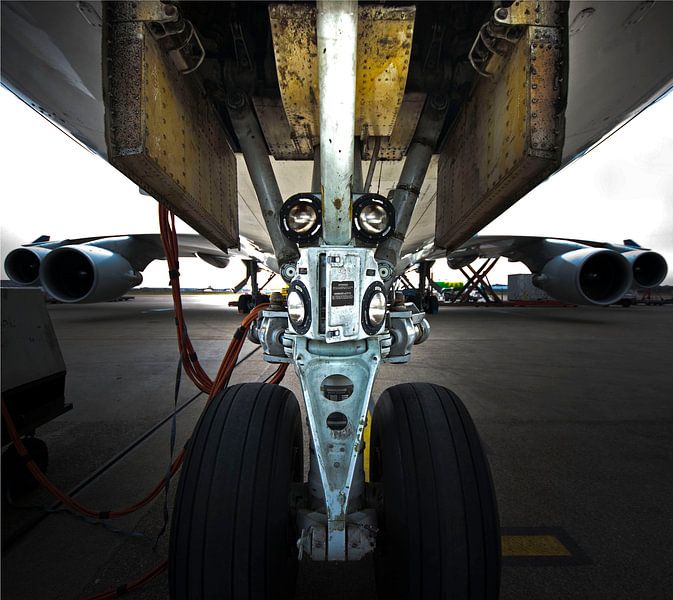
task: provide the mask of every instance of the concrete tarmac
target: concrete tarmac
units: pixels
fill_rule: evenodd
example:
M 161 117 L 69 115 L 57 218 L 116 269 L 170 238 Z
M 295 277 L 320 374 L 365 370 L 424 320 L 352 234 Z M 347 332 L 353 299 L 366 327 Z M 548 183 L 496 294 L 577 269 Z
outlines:
M 375 396 L 390 385 L 407 381 L 429 381 L 450 387 L 466 402 L 486 446 L 497 491 L 503 534 L 530 534 L 540 540 L 556 539 L 567 552 L 551 553 L 542 546 L 504 558 L 501 592 L 502 599 L 671 599 L 673 584 L 673 305 L 660 307 L 550 308 L 445 307 L 431 317 L 431 340 L 416 348 L 408 366 L 382 366 L 375 388 Z M 49 309 L 68 369 L 66 397 L 75 409 L 37 431 L 50 448 L 49 478 L 67 491 L 106 463 L 173 410 L 175 376 L 178 358 L 170 297 L 139 295 L 131 301 L 91 305 L 51 305 Z M 132 516 L 101 526 L 63 512 L 44 513 L 53 500 L 39 490 L 2 507 L 2 598 L 9 600 L 77 599 L 128 582 L 167 557 L 168 531 L 155 543 L 164 521 L 164 496 Z M 132 504 L 163 477 L 168 464 L 171 420 L 86 486 L 76 498 L 102 511 Z M 221 295 L 184 296 L 186 317 L 194 346 L 209 373 L 214 374 L 240 317 Z M 349 565 L 301 565 L 296 599 L 374 598 L 375 588 L 371 562 Z M 264 380 L 274 370 L 256 352 L 235 371 L 233 382 Z M 205 401 L 200 395 L 176 417 L 177 449 L 185 443 Z M 165 574 L 130 597 L 142 599 L 168 598 Z M 194 397 L 197 391 L 183 375 L 179 405 Z M 283 383 L 298 395 L 298 380 L 290 370 Z M 173 482 L 166 505 L 172 509 Z M 246 342 L 242 355 L 255 347 Z

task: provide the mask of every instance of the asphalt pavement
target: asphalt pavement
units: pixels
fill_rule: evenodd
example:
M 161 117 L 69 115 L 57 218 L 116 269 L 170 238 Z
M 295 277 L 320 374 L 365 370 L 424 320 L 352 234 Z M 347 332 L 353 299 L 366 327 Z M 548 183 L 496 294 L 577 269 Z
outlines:
M 673 585 L 673 307 L 555 308 L 444 307 L 431 318 L 431 340 L 415 348 L 411 364 L 382 367 L 374 389 L 376 398 L 387 386 L 406 381 L 429 381 L 450 387 L 461 397 L 472 414 L 487 449 L 498 497 L 505 552 L 501 594 L 502 599 L 671 599 Z M 76 498 L 103 511 L 135 502 L 163 476 L 169 463 L 170 418 L 142 441 L 129 448 L 172 412 L 178 356 L 170 297 L 138 295 L 130 301 L 90 305 L 49 305 L 50 313 L 68 369 L 66 396 L 75 408 L 37 431 L 50 448 L 49 477 L 64 490 L 72 489 L 100 470 Z M 77 599 L 130 581 L 167 557 L 168 531 L 159 536 L 164 524 L 164 505 L 171 509 L 174 486 L 146 509 L 105 526 L 60 511 L 46 512 L 54 501 L 42 490 L 2 505 L 2 598 L 9 600 Z M 186 317 L 193 343 L 207 371 L 213 375 L 240 318 L 222 295 L 185 296 Z M 302 563 L 298 580 L 296 599 L 376 598 L 371 561 L 351 565 Z M 175 420 L 178 450 L 185 442 L 206 400 L 183 376 L 178 405 L 188 402 Z M 232 382 L 265 380 L 274 370 L 257 352 L 238 367 Z M 164 574 L 129 598 L 167 598 L 167 579 Z M 297 378 L 290 370 L 283 384 L 299 394 Z M 242 355 L 256 348 L 247 342 Z

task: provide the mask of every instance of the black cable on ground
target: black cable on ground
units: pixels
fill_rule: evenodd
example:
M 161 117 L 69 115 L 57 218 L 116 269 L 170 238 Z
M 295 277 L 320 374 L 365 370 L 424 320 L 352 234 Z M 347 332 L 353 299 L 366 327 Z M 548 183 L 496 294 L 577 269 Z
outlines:
M 167 422 L 174 417 L 172 412 L 163 418 L 104 464 L 67 492 L 68 496 L 73 497 L 89 486 L 111 468 L 151 436 Z M 59 500 L 47 507 L 43 514 L 23 526 L 6 538 L 2 545 L 2 552 L 4 553 L 8 551 L 21 539 L 52 513 L 54 513 L 63 505 Z M 204 393 L 200 391 L 193 396 L 178 407 L 174 414 L 179 414 L 201 396 Z

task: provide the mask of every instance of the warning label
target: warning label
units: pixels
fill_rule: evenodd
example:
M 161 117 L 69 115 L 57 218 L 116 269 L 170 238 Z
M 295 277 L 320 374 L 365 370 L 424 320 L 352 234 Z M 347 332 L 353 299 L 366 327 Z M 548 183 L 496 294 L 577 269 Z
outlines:
M 339 281 L 337 282 L 332 282 L 331 293 L 331 304 L 333 307 L 340 306 L 349 306 L 354 305 L 354 281 Z

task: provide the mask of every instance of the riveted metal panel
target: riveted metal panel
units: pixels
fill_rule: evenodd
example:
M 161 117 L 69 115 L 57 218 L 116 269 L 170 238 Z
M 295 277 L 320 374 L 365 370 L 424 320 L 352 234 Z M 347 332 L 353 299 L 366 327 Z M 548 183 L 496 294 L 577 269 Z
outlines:
M 553 27 L 526 26 L 506 57 L 495 56 L 487 71 L 493 74 L 491 78 L 481 77 L 458 118 L 441 153 L 438 168 L 438 187 L 435 236 L 437 245 L 451 249 L 457 246 L 482 228 L 557 169 L 560 165 L 564 135 L 565 69 L 564 61 L 566 33 L 564 28 Z
M 109 3 L 104 31 L 106 131 L 109 161 L 124 174 L 223 250 L 239 245 L 238 226 L 236 161 L 217 114 L 190 77 L 180 75 L 142 21 L 122 21 L 115 12 L 128 3 Z
M 404 157 L 414 134 L 426 99 L 426 94 L 422 92 L 407 92 L 404 96 L 390 137 L 382 138 L 378 158 L 384 160 L 398 161 Z M 376 141 L 370 137 L 364 146 L 362 156 L 364 160 L 371 160 Z
M 415 7 L 360 6 L 358 21 L 357 72 L 355 133 L 364 139 L 375 136 L 388 137 L 395 136 L 396 122 L 403 105 L 406 118 L 418 121 L 418 96 L 405 97 L 404 93 L 410 58 L 415 14 Z M 291 131 L 291 144 L 281 144 L 277 142 L 286 123 L 279 123 L 269 102 L 255 101 L 258 116 L 271 151 L 276 159 L 310 159 L 319 140 L 318 52 L 316 42 L 316 10 L 313 5 L 297 4 L 270 4 L 269 11 L 279 85 L 287 121 Z M 402 158 L 411 137 L 406 135 L 407 128 L 401 127 L 397 139 L 383 142 L 382 157 Z

